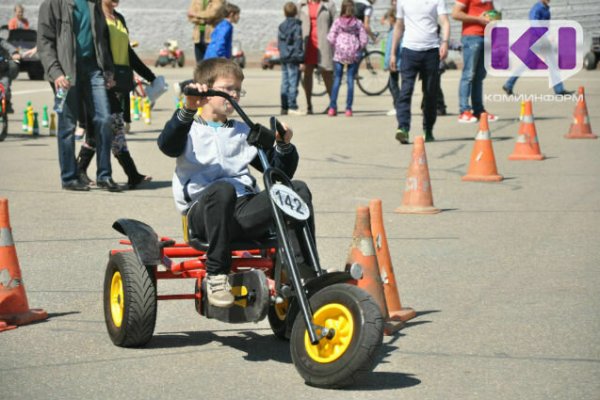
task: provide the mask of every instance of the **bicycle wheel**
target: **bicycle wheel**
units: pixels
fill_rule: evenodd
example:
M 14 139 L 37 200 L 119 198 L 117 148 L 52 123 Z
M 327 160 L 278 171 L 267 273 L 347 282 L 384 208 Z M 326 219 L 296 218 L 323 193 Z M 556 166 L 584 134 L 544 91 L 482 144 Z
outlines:
M 356 78 L 359 89 L 367 95 L 372 96 L 380 95 L 388 89 L 389 75 L 384 69 L 384 53 L 379 50 L 370 50 L 362 57 L 359 63 L 358 73 Z
M 324 81 L 319 68 L 315 68 L 314 70 L 313 79 L 313 88 L 312 95 L 315 96 L 323 96 L 327 93 L 326 88 Z

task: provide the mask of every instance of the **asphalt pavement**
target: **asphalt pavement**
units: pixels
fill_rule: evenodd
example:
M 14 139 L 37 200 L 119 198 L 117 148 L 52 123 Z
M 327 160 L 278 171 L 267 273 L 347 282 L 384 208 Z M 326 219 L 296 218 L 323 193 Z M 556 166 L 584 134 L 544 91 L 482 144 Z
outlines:
M 199 398 L 382 399 L 600 399 L 600 245 L 600 140 L 565 140 L 576 103 L 537 99 L 533 111 L 544 161 L 508 161 L 518 130 L 519 102 L 488 100 L 486 108 L 501 118 L 490 126 L 498 172 L 506 178 L 498 183 L 461 182 L 468 166 L 478 125 L 457 124 L 459 71 L 448 71 L 442 78 L 450 115 L 438 119 L 434 133 L 437 140 L 426 147 L 434 204 L 443 211 L 435 215 L 404 215 L 393 212 L 401 203 L 412 146 L 401 145 L 394 139 L 395 117 L 385 115 L 392 105 L 389 93 L 371 98 L 356 90 L 353 117 L 319 115 L 281 117 L 292 126 L 301 158 L 296 178 L 306 180 L 313 193 L 321 264 L 330 269 L 343 269 L 351 242 L 356 207 L 379 197 L 383 202 L 385 227 L 403 306 L 415 308 L 418 315 L 396 335 L 385 337 L 379 364 L 367 380 L 345 390 L 325 390 L 306 386 L 292 364 L 288 343 L 275 339 L 266 320 L 256 324 L 230 325 L 198 316 L 191 300 L 160 302 L 154 338 L 145 349 L 124 349 L 112 345 L 104 325 L 102 287 L 109 250 L 123 247 L 117 242 L 123 237 L 110 226 L 121 217 L 140 219 L 153 227 L 159 235 L 182 240 L 181 224 L 170 193 L 174 161 L 157 150 L 156 138 L 175 107 L 171 90 L 157 102 L 150 125 L 134 121 L 128 144 L 141 173 L 152 175 L 153 181 L 138 190 L 112 194 L 98 189 L 83 194 L 61 190 L 56 141 L 43 127 L 38 138 L 21 132 L 22 111 L 29 100 L 38 112 L 53 101 L 48 83 L 29 81 L 23 73 L 13 85 L 15 114 L 11 115 L 8 139 L 0 144 L 0 197 L 9 198 L 11 226 L 30 306 L 47 310 L 49 320 L 0 333 L 0 398 L 5 399 L 195 399 Z M 251 118 L 263 123 L 279 112 L 279 70 L 248 69 L 244 86 L 248 93 L 242 103 Z M 592 129 L 600 136 L 600 71 L 583 71 L 566 83 L 567 89 L 585 85 Z M 518 93 L 548 95 L 553 93 L 542 79 L 521 79 L 515 88 Z M 159 286 L 159 293 L 193 292 L 193 281 L 179 281 Z M 417 87 L 413 103 L 412 135 L 421 133 L 420 92 Z M 158 70 L 170 83 L 192 76 L 191 68 Z M 502 79 L 489 77 L 485 82 L 485 93 L 501 94 Z M 123 184 L 127 180 L 117 161 L 113 160 L 114 179 Z M 314 99 L 314 110 L 326 109 L 326 98 Z M 300 106 L 306 104 L 300 89 Z M 344 90 L 338 101 L 344 105 Z

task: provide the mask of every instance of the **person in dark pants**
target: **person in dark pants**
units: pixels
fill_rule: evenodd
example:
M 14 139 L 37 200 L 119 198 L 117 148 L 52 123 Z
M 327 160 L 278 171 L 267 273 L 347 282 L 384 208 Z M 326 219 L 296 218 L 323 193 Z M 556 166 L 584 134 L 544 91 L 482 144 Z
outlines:
M 416 79 L 419 74 L 423 82 L 425 106 L 423 122 L 423 128 L 426 141 L 434 141 L 433 130 L 437 115 L 436 107 L 439 81 L 439 61 L 446 58 L 448 51 L 449 21 L 444 0 L 439 0 L 430 3 L 407 0 L 398 0 L 397 9 L 390 60 L 390 69 L 394 70 L 396 66 L 396 49 L 402 39 L 401 70 L 402 81 L 396 114 L 400 127 L 396 133 L 396 139 L 403 144 L 408 144 L 411 118 L 411 101 Z M 441 42 L 437 32 L 437 23 L 441 24 L 442 36 Z

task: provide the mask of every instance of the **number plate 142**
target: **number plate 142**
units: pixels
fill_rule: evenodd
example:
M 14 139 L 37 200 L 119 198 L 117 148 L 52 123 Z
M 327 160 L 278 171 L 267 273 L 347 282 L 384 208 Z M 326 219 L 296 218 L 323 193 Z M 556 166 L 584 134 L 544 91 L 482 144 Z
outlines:
M 292 189 L 282 184 L 273 184 L 270 190 L 270 196 L 278 207 L 286 214 L 298 220 L 304 220 L 309 219 L 310 213 L 308 206 L 298 194 Z

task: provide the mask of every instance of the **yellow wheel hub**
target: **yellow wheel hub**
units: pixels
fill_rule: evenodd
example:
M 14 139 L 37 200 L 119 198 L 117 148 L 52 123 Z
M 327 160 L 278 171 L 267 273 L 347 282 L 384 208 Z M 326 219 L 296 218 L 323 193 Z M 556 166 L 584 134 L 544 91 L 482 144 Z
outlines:
M 119 272 L 115 272 L 112 278 L 110 290 L 110 306 L 111 316 L 114 324 L 117 328 L 121 327 L 123 319 L 124 309 L 124 299 L 123 284 L 121 275 Z
M 329 363 L 334 361 L 341 357 L 348 349 L 352 340 L 354 328 L 354 323 L 352 315 L 348 308 L 340 304 L 334 303 L 327 304 L 317 310 L 312 319 L 316 325 L 323 326 L 329 329 L 333 329 L 335 332 L 333 338 L 323 338 L 315 345 L 311 344 L 308 332 L 306 330 L 304 340 L 307 353 L 313 360 L 319 363 Z

